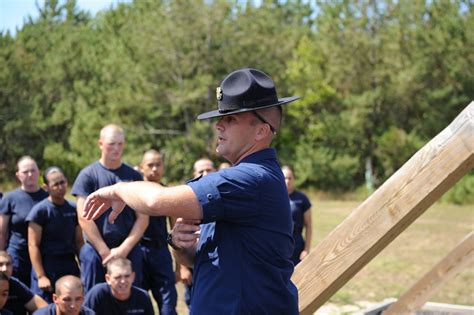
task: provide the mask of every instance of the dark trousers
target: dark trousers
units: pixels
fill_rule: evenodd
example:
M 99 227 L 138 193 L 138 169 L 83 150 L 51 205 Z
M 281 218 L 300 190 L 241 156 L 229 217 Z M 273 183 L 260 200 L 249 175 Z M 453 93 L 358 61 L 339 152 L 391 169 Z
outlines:
M 19 249 L 11 247 L 8 247 L 6 251 L 12 258 L 13 275 L 17 278 L 27 286 L 30 287 L 31 283 L 31 271 L 32 267 L 31 262 L 29 257 L 28 248 L 24 249 Z
M 143 282 L 145 290 L 151 290 L 153 296 L 158 305 L 160 311 L 160 315 L 176 315 L 177 295 L 175 284 L 175 275 L 173 269 L 173 264 L 170 252 L 166 243 L 159 246 L 140 245 L 144 260 L 144 277 Z

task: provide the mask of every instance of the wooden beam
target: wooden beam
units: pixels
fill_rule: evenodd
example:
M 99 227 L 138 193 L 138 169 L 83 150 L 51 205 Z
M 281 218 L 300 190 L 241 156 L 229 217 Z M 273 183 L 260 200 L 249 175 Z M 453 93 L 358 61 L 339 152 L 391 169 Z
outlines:
M 430 271 L 422 278 L 383 313 L 383 315 L 414 314 L 417 310 L 421 309 L 428 300 L 434 294 L 466 267 L 470 266 L 474 261 L 474 232 L 471 232 L 445 257 Z
M 320 243 L 314 249 L 295 269 L 292 279 L 299 291 L 299 309 L 302 314 L 311 314 L 322 305 L 363 267 L 437 200 L 465 174 L 471 170 L 474 164 L 474 102 L 471 102 L 456 118 L 452 123 L 422 148 L 376 191 L 358 207 Z

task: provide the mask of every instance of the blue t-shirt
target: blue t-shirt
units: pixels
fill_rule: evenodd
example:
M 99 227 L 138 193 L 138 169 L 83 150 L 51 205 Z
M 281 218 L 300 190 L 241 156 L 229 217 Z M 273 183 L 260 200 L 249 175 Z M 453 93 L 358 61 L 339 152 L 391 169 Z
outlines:
M 42 227 L 42 231 L 40 249 L 42 256 L 49 255 L 47 256 L 65 255 L 70 254 L 74 255 L 76 251 L 75 231 L 78 224 L 76 206 L 73 202 L 66 200 L 63 205 L 56 205 L 46 198 L 44 200 L 35 205 L 28 215 L 26 219 L 27 222 L 33 222 Z
M 311 208 L 311 204 L 309 200 L 305 194 L 299 191 L 294 190 L 290 195 L 289 194 L 291 211 L 294 225 L 294 235 L 300 235 L 304 226 L 304 216 L 305 212 Z
M 57 304 L 53 303 L 45 307 L 37 310 L 32 314 L 35 315 L 55 315 L 57 314 L 56 309 L 56 305 Z M 82 306 L 80 311 L 79 315 L 95 315 L 96 313 L 92 310 L 91 309 L 84 306 Z
M 0 315 L 15 315 L 14 313 L 7 309 L 4 309 L 0 310 Z
M 18 188 L 6 194 L 3 199 L 0 200 L 0 214 L 6 215 L 10 216 L 9 229 L 10 234 L 8 246 L 21 250 L 27 250 L 28 246 L 27 239 L 27 232 L 28 224 L 25 220 L 30 211 L 36 203 L 48 197 L 48 193 L 41 189 L 33 193 L 27 192 L 19 188 Z
M 298 314 L 298 294 L 296 288 L 290 279 L 294 269 L 291 258 L 293 251 L 293 227 L 287 190 L 281 169 L 276 159 L 275 149 L 265 149 L 247 156 L 237 165 L 196 179 L 188 183 L 196 195 L 203 210 L 203 223 L 210 223 L 201 225 L 201 233 L 194 264 L 193 289 L 191 314 Z
M 102 165 L 98 160 L 85 168 L 80 172 L 73 185 L 72 190 L 72 195 L 77 196 L 87 196 L 100 188 L 112 185 L 118 182 L 125 182 L 138 181 L 142 180 L 141 174 L 136 171 L 131 167 L 124 163 L 117 169 L 108 169 Z M 134 224 L 136 219 L 134 210 L 127 206 L 116 219 L 114 224 L 109 223 L 108 219 L 111 209 L 109 209 L 95 221 L 103 239 L 108 247 L 118 247 L 128 235 Z
M 16 315 L 23 315 L 27 313 L 25 306 L 34 296 L 32 292 L 28 287 L 15 277 L 11 277 L 9 280 L 9 293 L 7 301 L 4 308 L 11 311 Z
M 108 315 L 112 314 L 117 315 L 135 314 L 140 315 L 153 315 L 154 313 L 153 307 L 149 296 L 146 291 L 134 286 L 130 289 L 132 290 L 131 295 L 128 300 L 122 301 L 115 298 L 112 294 L 110 286 L 106 283 L 99 283 L 94 286 L 87 294 L 85 298 L 84 305 L 94 310 L 97 315 Z

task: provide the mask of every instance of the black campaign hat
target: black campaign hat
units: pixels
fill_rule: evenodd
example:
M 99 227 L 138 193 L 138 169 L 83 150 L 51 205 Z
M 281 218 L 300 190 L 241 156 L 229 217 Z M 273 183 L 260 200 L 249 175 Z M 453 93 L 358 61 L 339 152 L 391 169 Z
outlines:
M 218 102 L 218 109 L 200 114 L 197 118 L 201 120 L 206 119 L 244 112 L 281 105 L 297 100 L 299 97 L 294 96 L 292 97 L 278 98 L 275 86 L 273 80 L 266 74 L 260 70 L 249 68 L 245 68 L 234 71 L 223 80 L 221 84 L 216 90 L 216 95 Z

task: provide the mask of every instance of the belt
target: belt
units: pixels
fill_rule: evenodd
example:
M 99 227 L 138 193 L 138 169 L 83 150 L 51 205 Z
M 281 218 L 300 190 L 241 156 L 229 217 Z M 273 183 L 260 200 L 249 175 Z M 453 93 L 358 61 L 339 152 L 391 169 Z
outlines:
M 167 243 L 165 239 L 160 239 L 162 238 L 155 240 L 141 239 L 140 244 L 143 246 L 151 248 L 157 248 L 155 249 L 166 247 L 167 245 Z

